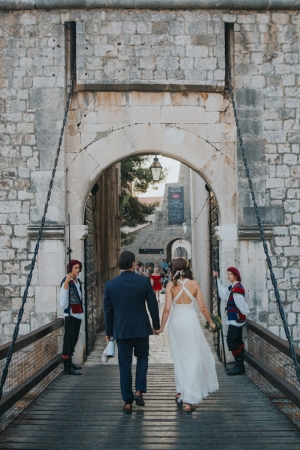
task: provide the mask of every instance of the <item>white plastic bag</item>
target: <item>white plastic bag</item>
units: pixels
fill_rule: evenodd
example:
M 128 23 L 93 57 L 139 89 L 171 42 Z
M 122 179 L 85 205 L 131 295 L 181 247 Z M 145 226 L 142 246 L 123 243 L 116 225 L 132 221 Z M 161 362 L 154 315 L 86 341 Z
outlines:
M 115 346 L 114 341 L 112 338 L 108 343 L 106 347 L 103 352 L 102 357 L 102 362 L 107 363 L 109 359 L 109 358 L 114 357 L 115 350 Z

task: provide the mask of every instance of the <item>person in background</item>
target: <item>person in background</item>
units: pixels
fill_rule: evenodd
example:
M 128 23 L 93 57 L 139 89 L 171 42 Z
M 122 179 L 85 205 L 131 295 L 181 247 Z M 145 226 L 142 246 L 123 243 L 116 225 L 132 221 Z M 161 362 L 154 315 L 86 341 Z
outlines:
M 72 358 L 79 335 L 81 323 L 84 317 L 84 313 L 82 299 L 82 283 L 79 278 L 79 274 L 82 269 L 82 263 L 77 260 L 71 260 L 67 267 L 68 274 L 63 279 L 61 283 L 60 297 L 59 298 L 61 307 L 64 308 L 65 326 L 65 330 L 63 342 L 63 350 L 62 355 L 64 367 L 64 374 L 77 375 L 81 375 L 82 373 L 77 371 L 81 369 L 81 367 L 76 365 L 72 362 Z M 70 292 L 70 306 L 71 310 L 69 316 L 69 290 Z
M 164 289 L 166 289 L 166 287 L 169 281 L 170 283 L 171 279 L 171 271 L 169 270 L 167 270 L 167 272 L 165 276 L 164 285 Z
M 158 302 L 160 302 L 160 291 L 162 290 L 162 286 L 161 282 L 162 278 L 159 272 L 158 266 L 154 268 L 154 272 L 150 277 L 152 281 L 151 282 L 152 286 Z
M 161 267 L 165 272 L 168 268 L 168 264 L 165 259 L 163 259 L 161 265 Z
M 242 337 L 242 328 L 246 320 L 246 316 L 251 313 L 245 300 L 245 290 L 241 283 L 241 276 L 239 271 L 234 267 L 229 267 L 227 270 L 228 281 L 232 284 L 228 287 L 224 287 L 221 283 L 218 277 L 218 272 L 213 271 L 213 275 L 217 280 L 218 288 L 218 292 L 221 299 L 222 300 L 227 302 L 227 319 L 226 324 L 229 325 L 227 335 L 227 343 L 228 347 L 235 359 L 235 366 L 231 369 L 227 370 L 227 375 L 236 375 L 245 373 L 244 360 L 244 343 Z
M 146 272 L 145 267 L 143 263 L 142 262 L 139 270 L 139 275 L 144 276 L 148 276 Z
M 161 277 L 162 290 L 161 293 L 164 294 L 165 292 L 163 288 L 164 286 L 165 278 L 166 274 L 164 270 L 161 268 L 159 272 Z

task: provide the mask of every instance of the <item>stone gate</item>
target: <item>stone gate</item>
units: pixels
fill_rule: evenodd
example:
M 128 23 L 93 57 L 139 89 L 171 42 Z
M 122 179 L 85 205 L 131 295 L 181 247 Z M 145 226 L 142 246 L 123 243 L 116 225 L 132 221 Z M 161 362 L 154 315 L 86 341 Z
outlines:
M 73 94 L 63 152 L 60 159 L 39 258 L 20 331 L 24 334 L 61 314 L 56 301 L 59 283 L 64 273 L 66 240 L 65 233 L 66 216 L 70 213 L 72 248 L 77 258 L 84 261 L 84 214 L 88 195 L 103 172 L 123 159 L 136 154 L 162 154 L 182 161 L 200 175 L 215 195 L 219 208 L 219 225 L 216 231 L 219 241 L 219 256 L 223 278 L 228 265 L 236 264 L 241 268 L 253 319 L 283 337 L 283 329 L 267 271 L 241 157 L 237 149 L 235 124 L 225 84 L 225 61 L 230 65 L 247 156 L 272 254 L 272 259 L 294 340 L 300 343 L 299 254 L 300 215 L 299 210 L 299 73 L 299 6 L 297 1 L 236 2 L 200 1 L 124 2 L 77 1 L 73 10 L 69 1 L 57 0 L 52 6 L 46 1 L 2 1 L 0 6 L 1 36 L 1 200 L 0 207 L 1 235 L 1 312 L 2 342 L 10 339 L 17 314 L 48 187 L 62 119 L 72 63 L 76 60 L 76 86 Z M 191 195 L 191 203 L 197 206 L 197 188 Z

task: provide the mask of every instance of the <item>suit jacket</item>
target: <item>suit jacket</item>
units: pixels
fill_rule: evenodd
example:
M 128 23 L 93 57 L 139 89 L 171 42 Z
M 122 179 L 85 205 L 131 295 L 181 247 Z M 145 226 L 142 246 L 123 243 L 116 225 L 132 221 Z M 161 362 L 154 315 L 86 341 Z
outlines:
M 113 336 L 115 340 L 122 339 L 145 337 L 153 334 L 152 329 L 146 307 L 146 302 L 153 324 L 153 328 L 158 329 L 160 328 L 159 312 L 157 300 L 148 277 L 140 276 L 131 271 L 123 271 L 120 275 L 106 283 L 104 295 L 104 311 L 106 336 Z

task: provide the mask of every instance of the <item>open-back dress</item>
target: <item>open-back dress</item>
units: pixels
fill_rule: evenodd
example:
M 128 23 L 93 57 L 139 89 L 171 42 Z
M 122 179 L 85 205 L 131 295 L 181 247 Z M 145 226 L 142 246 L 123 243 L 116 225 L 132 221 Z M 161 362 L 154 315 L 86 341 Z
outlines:
M 209 394 L 219 389 L 219 386 L 216 371 L 214 357 L 206 340 L 195 309 L 195 299 L 185 285 L 188 279 L 183 280 L 178 280 L 181 285 L 181 291 L 173 298 L 172 305 L 172 309 L 169 321 L 169 336 L 172 356 L 174 364 L 176 389 L 177 393 L 181 393 L 180 400 L 186 403 L 193 404 L 201 403 L 203 399 Z M 192 301 L 184 304 L 182 296 L 183 290 Z M 181 303 L 177 302 L 181 297 Z

